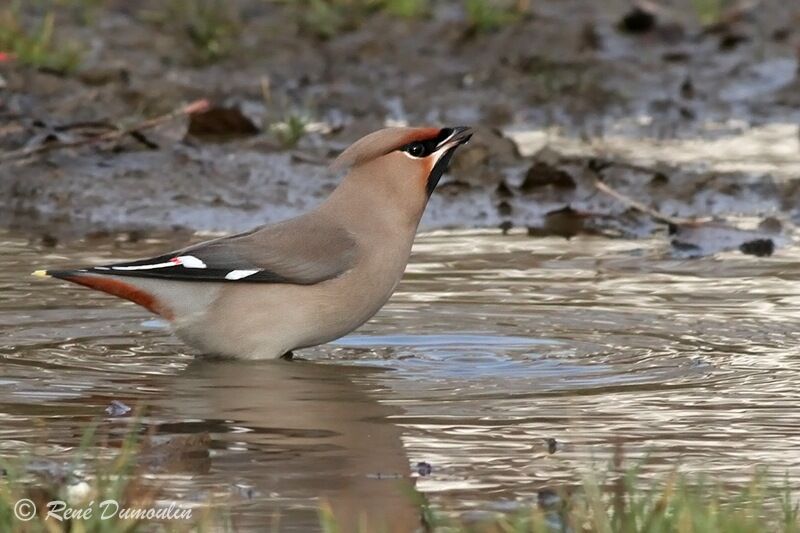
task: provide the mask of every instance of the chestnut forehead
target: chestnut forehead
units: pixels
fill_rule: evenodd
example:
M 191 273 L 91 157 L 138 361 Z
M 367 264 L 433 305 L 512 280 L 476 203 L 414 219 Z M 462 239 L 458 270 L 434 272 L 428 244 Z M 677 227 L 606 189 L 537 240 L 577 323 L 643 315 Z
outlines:
M 430 128 L 416 128 L 406 134 L 403 138 L 401 145 L 404 145 L 413 142 L 418 141 L 422 142 L 435 140 L 440 141 L 439 137 L 446 137 L 443 133 L 446 129 L 432 127 Z

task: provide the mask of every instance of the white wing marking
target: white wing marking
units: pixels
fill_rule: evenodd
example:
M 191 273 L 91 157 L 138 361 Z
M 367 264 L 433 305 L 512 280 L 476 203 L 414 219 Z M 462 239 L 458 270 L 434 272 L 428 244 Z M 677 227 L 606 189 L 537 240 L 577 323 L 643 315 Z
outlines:
M 112 266 L 111 269 L 116 270 L 134 271 L 137 270 L 146 270 L 182 266 L 186 268 L 196 268 L 203 269 L 207 267 L 205 263 L 197 257 L 189 255 L 174 257 L 166 262 L 151 264 L 128 266 Z
M 111 268 L 114 270 L 124 270 L 128 271 L 139 270 L 145 270 L 162 268 L 178 266 L 180 263 L 176 261 L 172 261 L 168 262 L 153 264 L 146 265 L 124 266 L 112 266 Z
M 255 270 L 234 270 L 229 272 L 225 275 L 225 279 L 230 280 L 239 280 L 257 273 L 261 271 L 259 268 Z
M 175 258 L 180 264 L 186 268 L 198 268 L 203 269 L 207 267 L 205 263 L 197 257 L 189 255 L 179 256 Z

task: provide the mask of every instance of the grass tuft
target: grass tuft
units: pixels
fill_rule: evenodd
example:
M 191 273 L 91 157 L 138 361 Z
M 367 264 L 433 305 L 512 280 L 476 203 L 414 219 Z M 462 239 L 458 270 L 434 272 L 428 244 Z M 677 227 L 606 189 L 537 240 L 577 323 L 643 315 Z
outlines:
M 217 62 L 231 55 L 235 50 L 242 31 L 241 23 L 236 3 L 223 0 L 167 0 L 157 9 L 140 11 L 139 15 L 145 20 L 171 30 L 179 40 L 189 45 L 192 62 L 202 66 Z
M 478 33 L 485 33 L 494 31 L 516 21 L 520 16 L 522 8 L 516 9 L 510 6 L 498 4 L 497 0 L 466 0 L 465 5 L 468 23 L 473 30 Z
M 726 0 L 692 0 L 692 6 L 698 19 L 703 26 L 711 26 L 719 23 L 722 19 L 724 11 L 727 6 Z
M 517 512 L 477 521 L 465 522 L 432 508 L 423 495 L 415 492 L 408 495 L 419 508 L 425 531 L 445 533 L 543 533 L 566 532 L 639 533 L 800 533 L 800 510 L 788 480 L 778 486 L 761 470 L 745 486 L 729 487 L 711 483 L 704 477 L 673 472 L 654 481 L 643 477 L 638 466 L 625 469 L 616 460 L 604 474 L 590 474 L 577 486 L 539 496 L 537 502 L 521 506 Z M 134 421 L 115 457 L 91 459 L 96 426 L 90 427 L 69 464 L 59 474 L 42 475 L 42 469 L 29 468 L 30 458 L 0 459 L 0 531 L 79 531 L 89 533 L 120 531 L 132 533 L 147 531 L 231 530 L 231 522 L 224 511 L 194 508 L 188 520 L 155 521 L 133 515 L 102 518 L 99 503 L 110 499 L 129 509 L 158 508 L 162 497 L 159 488 L 146 479 L 143 459 L 148 453 L 145 442 L 140 442 Z M 63 500 L 73 509 L 94 508 L 92 515 L 62 523 L 46 517 L 48 501 Z M 323 501 L 319 508 L 320 529 L 327 533 L 343 532 L 341 517 L 336 517 L 330 505 Z M 39 511 L 28 521 L 21 521 L 14 513 L 20 499 L 29 499 Z M 271 532 L 280 530 L 280 523 L 274 520 Z M 360 526 L 355 531 L 369 533 L 366 525 Z M 393 524 L 386 524 L 385 531 L 393 531 Z
M 19 4 L 15 4 L 0 11 L 0 52 L 8 54 L 19 64 L 61 74 L 67 74 L 74 71 L 80 65 L 81 53 L 80 47 L 74 43 L 68 43 L 58 42 L 55 38 L 56 17 L 53 11 L 47 12 L 34 30 L 23 25 Z
M 588 475 L 578 487 L 540 497 L 537 503 L 523 507 L 517 512 L 469 522 L 446 516 L 432 508 L 421 497 L 419 502 L 426 531 L 446 533 L 559 533 L 563 532 L 622 533 L 800 533 L 800 511 L 788 483 L 778 486 L 772 485 L 764 472 L 758 472 L 747 486 L 724 490 L 721 486 L 709 484 L 703 476 L 690 476 L 674 473 L 654 482 L 642 478 L 638 467 L 624 471 L 615 468 L 602 476 Z M 324 531 L 331 533 L 338 531 L 337 521 L 329 507 L 323 506 L 320 511 L 320 520 Z
M 42 474 L 42 468 L 29 468 L 35 458 L 0 459 L 3 474 L 0 480 L 0 532 L 54 532 L 75 531 L 86 533 L 165 531 L 185 531 L 226 529 L 226 518 L 210 508 L 192 508 L 188 515 L 185 508 L 176 508 L 170 519 L 164 519 L 167 508 L 161 500 L 160 489 L 145 478 L 138 463 L 142 449 L 135 428 L 139 425 L 134 422 L 132 429 L 123 440 L 118 454 L 112 457 L 91 459 L 96 426 L 92 426 L 84 433 L 81 443 L 68 465 L 56 469 L 58 473 Z M 155 514 L 158 509 L 162 514 L 154 519 L 145 516 L 148 510 Z M 64 520 L 48 516 L 49 511 Z
M 290 112 L 285 116 L 283 120 L 273 123 L 269 128 L 271 132 L 284 148 L 291 148 L 296 146 L 305 135 L 310 121 L 308 115 L 296 112 Z
M 309 0 L 308 5 L 300 10 L 299 15 L 299 21 L 301 29 L 322 39 L 329 39 L 344 31 L 349 22 L 349 19 L 346 7 L 337 2 L 332 2 L 328 0 Z
M 285 4 L 296 9 L 297 19 L 302 30 L 321 39 L 330 39 L 360 26 L 366 18 L 375 13 L 384 12 L 392 16 L 410 19 L 417 18 L 429 12 L 431 3 L 424 0 L 308 0 L 302 3 L 291 0 L 280 0 Z
M 412 19 L 420 17 L 429 12 L 430 5 L 426 0 L 381 0 L 380 4 L 380 8 L 392 15 L 408 19 Z

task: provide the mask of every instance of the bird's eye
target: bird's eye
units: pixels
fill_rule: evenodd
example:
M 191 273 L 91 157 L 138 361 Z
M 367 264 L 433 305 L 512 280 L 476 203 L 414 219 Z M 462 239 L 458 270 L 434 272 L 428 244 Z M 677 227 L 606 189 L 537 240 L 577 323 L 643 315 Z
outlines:
M 411 156 L 416 157 L 422 157 L 425 155 L 426 149 L 424 144 L 420 142 L 412 142 L 407 146 L 406 150 Z

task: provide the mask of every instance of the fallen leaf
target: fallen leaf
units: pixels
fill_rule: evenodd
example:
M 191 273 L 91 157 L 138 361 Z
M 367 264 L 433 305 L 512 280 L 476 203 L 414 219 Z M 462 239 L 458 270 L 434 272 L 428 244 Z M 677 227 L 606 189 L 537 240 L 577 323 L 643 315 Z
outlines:
M 191 137 L 221 140 L 238 137 L 251 136 L 260 133 L 260 129 L 237 108 L 213 107 L 202 112 L 197 112 L 190 115 L 189 125 L 187 134 Z

